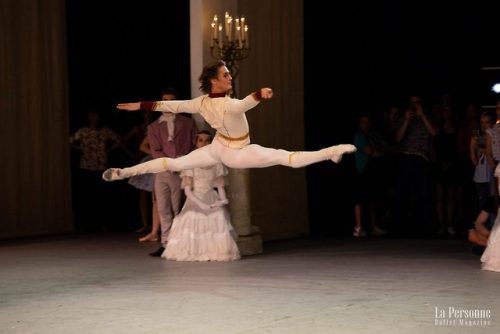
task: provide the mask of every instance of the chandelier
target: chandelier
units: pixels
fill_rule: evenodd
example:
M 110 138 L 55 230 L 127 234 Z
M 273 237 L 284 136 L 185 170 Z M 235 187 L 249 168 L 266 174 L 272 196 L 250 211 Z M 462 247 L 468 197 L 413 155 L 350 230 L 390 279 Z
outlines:
M 244 16 L 234 18 L 226 11 L 223 21 L 216 15 L 214 15 L 211 25 L 212 32 L 211 30 L 210 48 L 212 57 L 224 60 L 234 79 L 237 76 L 239 71 L 239 62 L 248 57 L 250 51 L 248 33 L 248 26 Z

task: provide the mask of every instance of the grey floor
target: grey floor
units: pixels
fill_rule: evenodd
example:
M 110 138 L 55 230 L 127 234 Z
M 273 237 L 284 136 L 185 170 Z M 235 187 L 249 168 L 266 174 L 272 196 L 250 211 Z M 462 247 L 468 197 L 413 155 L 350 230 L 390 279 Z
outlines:
M 266 243 L 264 254 L 229 263 L 192 263 L 172 262 L 150 257 L 146 254 L 155 249 L 157 244 L 139 244 L 134 234 L 59 237 L 7 242 L 0 243 L 0 333 L 288 333 L 500 333 L 500 274 L 479 270 L 479 257 L 471 252 L 467 241 L 455 240 L 383 239 L 316 239 Z M 450 308 L 457 310 L 487 310 L 492 317 L 463 322 L 449 314 Z

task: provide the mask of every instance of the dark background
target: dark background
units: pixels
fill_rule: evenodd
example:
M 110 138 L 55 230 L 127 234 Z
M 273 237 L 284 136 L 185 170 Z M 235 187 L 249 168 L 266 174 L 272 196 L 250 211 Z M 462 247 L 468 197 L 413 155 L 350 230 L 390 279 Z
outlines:
M 96 109 L 107 116 L 107 121 L 118 124 L 120 120 L 126 118 L 123 114 L 119 114 L 114 107 L 118 102 L 130 102 L 138 100 L 158 100 L 162 87 L 171 86 L 177 88 L 182 98 L 190 98 L 189 1 L 163 1 L 155 0 L 126 2 L 115 0 L 66 1 L 67 15 L 67 32 L 69 68 L 69 86 L 72 129 L 80 125 L 85 111 L 89 109 Z
M 450 94 L 455 108 L 459 110 L 472 101 L 481 105 L 494 103 L 495 96 L 488 92 L 487 80 L 494 80 L 495 73 L 481 71 L 482 66 L 500 66 L 500 47 L 497 24 L 500 5 L 489 2 L 457 1 L 429 1 L 389 1 L 339 1 L 331 3 L 304 1 L 305 107 L 306 149 L 315 149 L 353 140 L 356 117 L 361 113 L 379 114 L 390 104 L 406 105 L 409 95 L 415 93 L 421 94 L 428 103 L 437 102 L 442 94 Z M 82 114 L 91 107 L 104 113 L 105 119 L 120 134 L 136 120 L 132 116 L 119 113 L 113 108 L 117 102 L 156 99 L 163 86 L 176 86 L 182 98 L 190 98 L 189 37 L 189 1 L 145 1 L 128 4 L 121 1 L 94 1 L 67 1 L 67 18 L 71 131 L 82 125 Z M 354 170 L 352 156 L 348 156 L 340 165 L 320 164 L 307 167 L 310 217 L 312 233 L 318 235 L 343 233 L 352 227 L 352 205 L 349 195 L 353 185 L 346 181 Z M 130 207 L 135 209 L 137 201 L 124 187 L 121 197 L 130 198 Z
M 72 133 L 86 123 L 85 112 L 91 109 L 100 113 L 103 124 L 123 136 L 135 125 L 141 124 L 143 119 L 141 113 L 131 113 L 119 112 L 115 107 L 117 103 L 160 99 L 161 90 L 165 87 L 175 87 L 178 91 L 181 99 L 190 98 L 189 1 L 165 1 L 153 0 L 128 2 L 115 0 L 66 1 L 69 85 L 70 129 Z M 107 199 L 105 204 L 108 209 L 106 213 L 107 229 L 115 231 L 131 231 L 140 227 L 139 198 L 138 191 L 124 181 L 103 184 Z M 78 206 L 82 193 L 77 188 L 79 152 L 72 149 L 71 159 L 74 209 Z M 109 162 L 111 166 L 123 167 L 135 164 L 125 152 L 119 148 L 109 152 Z M 77 213 L 74 221 L 78 224 L 79 218 Z M 127 145 L 137 147 L 136 143 Z
M 352 142 L 356 127 L 356 117 L 362 113 L 378 115 L 390 105 L 394 104 L 406 109 L 410 94 L 420 94 L 428 105 L 439 101 L 441 94 L 450 94 L 455 112 L 464 112 L 466 102 L 474 102 L 481 106 L 494 104 L 496 97 L 489 91 L 491 80 L 500 80 L 500 70 L 486 73 L 480 69 L 484 66 L 500 66 L 500 46 L 497 25 L 500 6 L 491 2 L 463 1 L 342 1 L 331 4 L 333 10 L 328 10 L 317 3 L 305 1 L 305 117 L 306 143 L 308 150 L 328 146 L 333 143 Z M 349 180 L 351 173 L 355 172 L 353 159 L 350 155 L 338 166 L 319 164 L 308 167 L 309 208 L 312 233 L 321 235 L 341 233 L 351 234 L 353 214 L 351 193 L 353 185 L 342 180 Z M 322 189 L 327 195 L 320 194 Z

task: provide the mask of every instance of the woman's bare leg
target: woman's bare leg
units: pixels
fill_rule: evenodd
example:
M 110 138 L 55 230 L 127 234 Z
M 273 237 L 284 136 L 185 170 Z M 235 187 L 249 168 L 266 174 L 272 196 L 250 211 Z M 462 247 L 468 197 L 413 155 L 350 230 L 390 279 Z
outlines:
M 144 190 L 140 189 L 139 190 L 139 203 L 141 216 L 142 224 L 141 228 L 135 232 L 143 232 L 147 230 L 149 216 L 148 213 L 149 206 L 148 199 L 148 192 Z
M 140 243 L 141 242 L 150 241 L 158 241 L 159 239 L 160 225 L 160 219 L 157 207 L 157 202 L 155 197 L 153 193 L 152 206 L 152 229 L 150 233 L 143 237 L 139 238 Z

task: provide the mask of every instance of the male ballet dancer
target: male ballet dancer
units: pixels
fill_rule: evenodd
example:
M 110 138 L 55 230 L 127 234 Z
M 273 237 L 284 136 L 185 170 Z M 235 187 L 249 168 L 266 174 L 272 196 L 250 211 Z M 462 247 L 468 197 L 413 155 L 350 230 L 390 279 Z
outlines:
M 280 165 L 298 168 L 329 159 L 337 163 L 341 160 L 343 154 L 356 152 L 355 146 L 350 144 L 343 144 L 309 152 L 303 151 L 291 152 L 280 149 L 267 148 L 254 144 L 250 144 L 249 128 L 245 112 L 254 107 L 262 100 L 272 98 L 274 92 L 269 88 L 263 88 L 249 95 L 242 100 L 229 97 L 228 93 L 232 87 L 231 83 L 232 79 L 224 61 L 220 60 L 205 67 L 199 79 L 201 84 L 200 89 L 206 94 L 191 100 L 125 103 L 116 105 L 118 109 L 130 111 L 147 110 L 177 113 L 199 113 L 211 127 L 217 131 L 214 139 L 211 144 L 195 150 L 184 156 L 176 158 L 159 158 L 127 168 L 110 168 L 103 173 L 103 179 L 107 181 L 118 180 L 145 173 L 159 173 L 167 170 L 176 171 L 212 166 L 217 163 L 222 163 L 231 168 L 259 168 Z

